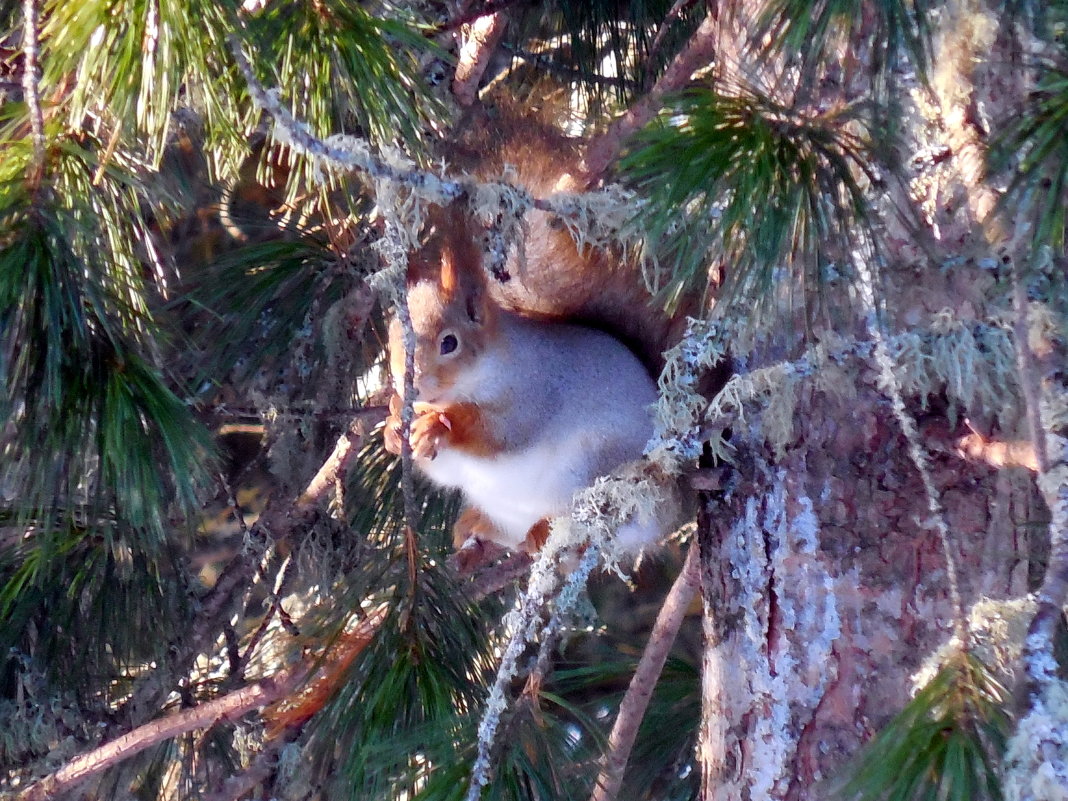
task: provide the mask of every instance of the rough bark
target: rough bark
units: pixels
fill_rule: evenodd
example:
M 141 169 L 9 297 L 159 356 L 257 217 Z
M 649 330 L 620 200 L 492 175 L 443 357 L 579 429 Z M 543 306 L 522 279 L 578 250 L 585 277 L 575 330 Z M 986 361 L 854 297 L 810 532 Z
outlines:
M 706 715 L 699 748 L 704 776 L 703 801 L 751 798 L 805 799 L 818 797 L 818 787 L 907 701 L 911 674 L 952 635 L 954 612 L 945 576 L 945 561 L 936 532 L 920 525 L 926 518 L 923 489 L 887 406 L 873 389 L 846 402 L 814 391 L 797 411 L 804 425 L 795 444 L 779 459 L 754 446 L 740 463 L 732 489 L 716 510 L 701 546 L 710 554 L 703 562 L 706 650 L 703 668 Z M 1012 476 L 941 454 L 932 460 L 950 528 L 958 544 L 965 605 L 984 595 L 1003 598 L 1022 596 L 1028 590 L 1027 564 L 1034 504 L 1029 475 Z

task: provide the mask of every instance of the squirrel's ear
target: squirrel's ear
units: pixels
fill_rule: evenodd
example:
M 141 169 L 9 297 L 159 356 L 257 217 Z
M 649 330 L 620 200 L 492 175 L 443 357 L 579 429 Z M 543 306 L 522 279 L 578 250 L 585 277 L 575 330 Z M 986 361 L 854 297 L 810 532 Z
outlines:
M 470 230 L 468 221 L 455 211 L 451 216 L 452 225 L 444 232 L 439 279 L 442 294 L 446 298 L 462 301 L 470 322 L 481 324 L 487 320 L 488 295 L 485 276 L 481 266 L 481 254 Z
M 486 321 L 488 300 L 484 276 L 480 264 L 465 258 L 450 248 L 445 250 L 442 255 L 440 277 L 440 284 L 443 297 L 451 301 L 462 303 L 468 318 L 472 323 L 481 324 Z

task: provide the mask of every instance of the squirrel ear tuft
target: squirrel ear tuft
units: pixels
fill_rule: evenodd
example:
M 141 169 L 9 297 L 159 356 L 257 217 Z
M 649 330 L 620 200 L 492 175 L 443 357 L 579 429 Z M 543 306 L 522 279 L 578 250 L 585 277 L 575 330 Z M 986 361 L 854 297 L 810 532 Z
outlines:
M 440 278 L 439 277 L 442 294 L 446 297 L 454 297 L 461 284 L 460 270 L 462 269 L 457 262 L 457 254 L 447 247 L 441 255 Z

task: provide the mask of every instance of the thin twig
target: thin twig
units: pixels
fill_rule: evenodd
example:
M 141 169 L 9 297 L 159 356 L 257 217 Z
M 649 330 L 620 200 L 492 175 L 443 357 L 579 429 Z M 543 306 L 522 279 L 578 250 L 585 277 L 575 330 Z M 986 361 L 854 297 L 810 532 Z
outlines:
M 672 7 L 665 16 L 660 24 L 652 42 L 649 47 L 646 54 L 646 63 L 652 65 L 667 33 L 671 26 L 676 20 L 681 19 L 683 11 L 688 7 L 694 4 L 697 0 L 676 0 Z
M 401 435 L 401 466 L 401 486 L 405 527 L 410 531 L 414 531 L 416 524 L 416 504 L 414 492 L 414 463 L 412 446 L 410 440 L 411 431 L 414 415 L 414 405 L 416 394 L 414 383 L 415 359 L 415 337 L 410 316 L 406 291 L 401 291 L 396 298 L 395 311 L 404 331 L 405 353 L 404 385 L 402 391 L 403 401 Z
M 700 582 L 699 546 L 695 540 L 690 546 L 684 565 L 661 607 L 647 644 L 620 706 L 590 801 L 615 801 L 619 792 L 628 760 L 641 722 L 675 639 Z
M 38 33 L 38 11 L 36 0 L 24 0 L 23 5 L 24 22 L 22 47 L 24 56 L 24 69 L 22 85 L 26 104 L 29 111 L 33 151 L 33 158 L 29 175 L 30 184 L 34 187 L 38 186 L 43 176 L 46 151 L 43 114 L 40 102 L 38 83 L 39 79 L 37 59 L 39 46 Z
M 491 770 L 491 754 L 502 715 L 509 703 L 507 692 L 512 680 L 519 671 L 519 659 L 529 642 L 545 628 L 539 625 L 544 608 L 559 584 L 556 564 L 566 537 L 554 528 L 532 567 L 527 587 L 517 607 L 505 616 L 505 628 L 512 632 L 499 664 L 496 680 L 490 690 L 479 726 L 477 749 L 465 801 L 478 801 L 484 788 L 489 782 Z M 591 541 L 587 546 L 579 565 L 567 578 L 563 587 L 557 595 L 557 612 L 562 614 L 567 604 L 566 598 L 574 600 L 600 558 L 600 547 Z
M 290 540 L 313 525 L 321 503 L 332 489 L 338 476 L 344 474 L 355 460 L 366 429 L 372 421 L 382 417 L 380 411 L 374 416 L 359 416 L 351 429 L 340 437 L 333 451 L 299 497 L 287 504 L 269 505 L 249 531 L 250 538 L 265 541 L 271 539 L 276 543 Z M 171 674 L 181 675 L 187 672 L 191 662 L 215 640 L 221 621 L 226 618 L 235 600 L 254 576 L 256 559 L 249 549 L 245 548 L 227 563 L 215 584 L 200 602 L 200 609 L 189 640 L 173 658 Z M 164 674 L 158 671 L 146 677 L 145 681 L 122 706 L 136 716 L 139 710 L 149 711 L 158 709 L 162 698 L 172 690 L 168 679 L 160 679 Z
M 461 198 L 474 195 L 479 186 L 510 189 L 509 196 L 522 211 L 533 208 L 553 213 L 565 221 L 575 219 L 582 209 L 576 194 L 564 192 L 545 198 L 534 198 L 524 187 L 516 186 L 502 180 L 480 183 L 471 179 L 451 180 L 429 171 L 396 167 L 373 155 L 367 142 L 351 136 L 322 140 L 313 135 L 303 123 L 299 122 L 282 105 L 275 90 L 269 91 L 258 82 L 236 36 L 229 36 L 228 40 L 236 62 L 246 81 L 254 104 L 274 119 L 274 138 L 292 150 L 332 169 L 362 171 L 375 180 L 391 182 L 403 186 L 414 195 L 438 205 L 446 205 Z M 587 212 L 605 197 L 611 200 L 615 197 L 611 192 L 589 192 L 581 196 L 591 200 Z M 571 226 L 565 226 L 570 233 Z
M 300 637 L 300 632 L 282 605 L 281 596 L 296 562 L 293 558 L 293 554 L 289 554 L 274 587 L 269 593 L 268 597 L 270 605 L 262 620 L 250 639 L 240 662 L 242 672 L 246 668 L 265 634 L 273 618 L 277 613 L 282 626 L 288 634 L 294 637 Z M 262 570 L 261 577 L 265 583 L 269 580 Z
M 523 63 L 528 63 L 567 80 L 580 81 L 589 84 L 614 88 L 623 87 L 632 90 L 636 90 L 640 88 L 637 83 L 622 76 L 613 76 L 581 70 L 561 63 L 554 59 L 552 55 L 544 52 L 536 52 L 519 48 L 508 42 L 502 44 L 502 49 L 511 54 L 513 58 Z M 500 81 L 499 77 L 493 81 Z
M 954 633 L 965 650 L 970 646 L 970 636 L 967 617 L 964 606 L 956 554 L 938 490 L 934 483 L 926 450 L 920 437 L 916 422 L 906 407 L 901 386 L 887 343 L 888 336 L 876 306 L 874 277 L 868 264 L 862 255 L 855 260 L 858 278 L 857 287 L 865 308 L 866 326 L 874 344 L 874 355 L 882 390 L 890 400 L 893 413 L 905 438 L 908 452 L 923 486 L 930 515 L 929 522 L 938 535 L 945 559 L 948 593 L 954 616 Z
M 431 195 L 440 202 L 447 203 L 464 195 L 467 190 L 463 182 L 444 180 L 433 173 L 421 170 L 397 168 L 371 156 L 364 143 L 348 138 L 346 146 L 338 146 L 317 138 L 303 125 L 298 123 L 279 101 L 276 93 L 267 91 L 257 80 L 250 64 L 242 51 L 240 40 L 234 35 L 229 35 L 228 41 L 235 60 L 246 81 L 251 96 L 257 106 L 267 112 L 276 121 L 276 129 L 280 129 L 293 147 L 312 157 L 326 161 L 331 164 L 365 172 L 374 179 L 393 181 Z

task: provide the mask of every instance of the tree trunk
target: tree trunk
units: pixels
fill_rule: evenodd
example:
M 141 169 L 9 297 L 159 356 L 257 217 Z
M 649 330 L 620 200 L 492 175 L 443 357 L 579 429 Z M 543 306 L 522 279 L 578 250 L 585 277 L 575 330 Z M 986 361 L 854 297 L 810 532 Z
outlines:
M 778 459 L 765 448 L 742 446 L 733 489 L 709 507 L 702 544 L 706 648 L 704 663 L 704 721 L 699 750 L 704 772 L 702 800 L 818 798 L 818 788 L 907 702 L 912 676 L 953 633 L 954 615 L 942 547 L 930 520 L 923 487 L 885 400 L 873 391 L 845 401 L 815 391 L 798 404 L 797 419 L 805 421 L 794 444 Z M 984 596 L 1002 600 L 1027 593 L 1036 501 L 1028 474 L 999 472 L 945 455 L 933 458 L 934 477 L 942 497 L 962 579 L 965 606 Z

